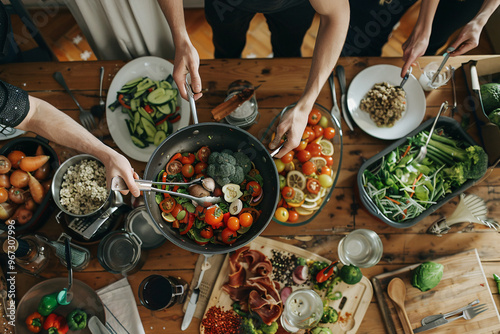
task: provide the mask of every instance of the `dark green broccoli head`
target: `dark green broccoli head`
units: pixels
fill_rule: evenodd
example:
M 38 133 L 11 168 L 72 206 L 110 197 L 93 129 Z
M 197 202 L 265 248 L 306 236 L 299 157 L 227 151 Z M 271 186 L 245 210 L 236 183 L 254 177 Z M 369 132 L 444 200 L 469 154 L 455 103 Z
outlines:
M 490 83 L 481 85 L 480 89 L 483 106 L 484 111 L 488 114 L 492 112 L 496 109 L 500 107 L 500 84 L 496 83 Z
M 218 164 L 218 160 L 220 153 L 218 152 L 211 152 L 210 156 L 209 154 L 208 163 L 209 165 L 216 164 Z
M 497 108 L 488 115 L 489 121 L 500 127 L 500 107 L 498 108 Z
M 217 163 L 220 164 L 225 164 L 236 165 L 236 160 L 231 154 L 225 153 L 220 153 L 217 159 Z
M 488 157 L 486 153 L 482 147 L 475 145 L 467 148 L 466 150 L 470 165 L 467 174 L 467 178 L 472 179 L 477 179 L 481 177 L 485 174 L 488 167 Z
M 252 166 L 250 158 L 245 154 L 242 152 L 235 152 L 233 155 L 236 161 L 236 164 L 242 167 L 243 169 L 244 174 L 246 174 L 251 170 Z
M 245 178 L 245 174 L 242 167 L 237 165 L 237 166 L 234 167 L 234 171 L 233 175 L 229 176 L 230 183 L 239 184 L 243 182 Z

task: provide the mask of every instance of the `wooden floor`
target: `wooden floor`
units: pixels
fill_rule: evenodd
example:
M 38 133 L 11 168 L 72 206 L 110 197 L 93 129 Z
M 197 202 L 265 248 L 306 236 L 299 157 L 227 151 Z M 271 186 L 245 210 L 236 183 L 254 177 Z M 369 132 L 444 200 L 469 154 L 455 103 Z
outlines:
M 39 28 L 59 61 L 97 60 L 94 54 L 70 12 L 61 8 L 54 17 L 47 23 Z M 206 21 L 203 9 L 185 9 L 186 26 L 190 37 L 199 54 L 201 59 L 213 59 L 212 33 L 210 27 Z M 255 57 L 262 58 L 272 56 L 272 50 L 270 42 L 270 35 L 265 18 L 262 14 L 257 14 L 251 22 L 247 39 L 247 44 L 243 52 L 243 57 Z M 387 57 L 402 57 L 402 50 L 401 46 L 410 34 L 418 16 L 419 2 L 404 15 L 398 28 L 394 31 L 387 44 L 384 46 L 382 56 Z M 319 22 L 318 15 L 314 20 L 304 39 L 301 53 L 305 57 L 312 57 Z M 12 20 L 16 39 L 24 51 L 36 45 L 22 34 L 23 25 L 17 17 L 13 16 Z M 494 53 L 487 36 L 483 33 L 478 47 L 468 54 L 490 54 Z M 32 11 L 33 15 L 37 11 Z

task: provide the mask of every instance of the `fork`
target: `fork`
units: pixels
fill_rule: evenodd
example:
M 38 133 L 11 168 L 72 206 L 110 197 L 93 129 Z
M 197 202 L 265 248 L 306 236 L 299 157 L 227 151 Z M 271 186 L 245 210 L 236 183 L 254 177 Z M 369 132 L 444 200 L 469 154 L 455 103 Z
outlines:
M 479 314 L 489 309 L 488 308 L 485 304 L 478 304 L 480 305 L 473 306 L 464 310 L 462 315 L 452 318 L 448 319 L 448 323 L 455 320 L 462 318 L 467 319 L 465 320 L 470 320 L 475 317 Z
M 63 87 L 73 100 L 79 109 L 80 111 L 79 117 L 80 121 L 85 128 L 89 131 L 90 131 L 96 127 L 95 119 L 94 118 L 90 111 L 83 109 L 69 89 L 65 81 L 61 72 L 55 72 L 53 75 L 54 79 Z
M 426 157 L 427 153 L 427 147 L 430 140 L 434 131 L 434 129 L 437 123 L 437 121 L 443 111 L 443 109 L 445 113 L 448 108 L 448 103 L 446 100 L 441 106 L 441 107 L 437 115 L 429 132 L 429 134 L 424 146 L 421 147 L 419 153 L 415 159 L 415 161 L 419 163 Z
M 402 90 L 405 83 L 406 83 L 408 79 L 412 72 L 412 68 L 410 65 L 410 67 L 407 71 L 401 82 L 399 86 L 396 86 L 396 88 L 401 88 Z

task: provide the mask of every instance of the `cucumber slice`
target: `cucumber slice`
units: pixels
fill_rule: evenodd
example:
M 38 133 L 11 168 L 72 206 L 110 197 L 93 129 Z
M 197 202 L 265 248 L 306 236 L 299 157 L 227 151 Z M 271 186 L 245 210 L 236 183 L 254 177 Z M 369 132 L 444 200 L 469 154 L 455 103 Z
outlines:
M 170 89 L 166 90 L 162 88 L 158 88 L 150 93 L 149 94 L 147 98 L 149 102 L 153 104 L 158 105 L 164 104 L 172 99 L 177 95 L 177 91 L 172 89 Z
M 137 146 L 140 148 L 144 148 L 148 146 L 149 144 L 136 137 L 132 135 L 131 136 L 132 142 Z
M 167 137 L 167 134 L 163 131 L 157 131 L 154 138 L 153 144 L 156 146 L 160 145 Z
M 138 91 L 142 91 L 146 90 L 155 85 L 155 83 L 149 78 L 147 78 L 143 80 L 137 85 L 137 89 Z
M 138 111 L 143 118 L 144 118 L 152 124 L 154 125 L 154 123 L 153 119 L 150 114 L 145 111 L 144 108 L 140 107 L 139 106 Z
M 159 87 L 163 88 L 164 89 L 173 89 L 172 85 L 169 82 L 165 81 L 161 81 Z
M 169 103 L 164 103 L 166 104 L 156 105 L 156 109 L 161 113 L 165 114 L 166 115 L 171 114 L 173 111 L 171 105 L 173 104 Z
M 146 78 L 139 77 L 141 78 L 136 78 L 129 81 L 124 84 L 122 88 L 123 89 L 131 88 L 137 86 L 141 81 L 145 79 Z
M 141 118 L 141 124 L 143 127 L 149 139 L 149 137 L 151 137 L 153 141 L 155 135 L 157 131 L 153 123 L 148 121 L 146 118 L 142 117 Z

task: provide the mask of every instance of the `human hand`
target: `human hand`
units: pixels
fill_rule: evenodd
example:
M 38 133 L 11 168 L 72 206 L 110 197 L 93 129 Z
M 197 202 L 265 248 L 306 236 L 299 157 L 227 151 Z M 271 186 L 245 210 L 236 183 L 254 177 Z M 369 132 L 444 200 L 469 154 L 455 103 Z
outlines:
M 404 64 L 401 71 L 401 77 L 403 78 L 409 69 L 415 62 L 418 58 L 424 55 L 427 48 L 429 42 L 428 38 L 423 38 L 420 34 L 412 33 L 409 38 L 404 42 L 402 46 L 403 50 L 403 58 Z
M 174 80 L 176 83 L 182 98 L 188 100 L 187 92 L 185 87 L 187 74 L 190 73 L 191 79 L 191 86 L 194 93 L 194 99 L 197 100 L 203 95 L 201 92 L 202 86 L 201 78 L 199 74 L 199 56 L 196 50 L 189 40 L 184 45 L 176 46 L 173 75 Z
M 119 176 L 123 178 L 129 190 L 119 191 L 124 195 L 127 195 L 129 191 L 131 192 L 134 197 L 140 197 L 140 191 L 134 179 L 139 179 L 139 175 L 135 172 L 130 163 L 124 156 L 114 151 L 110 154 L 106 155 L 106 159 L 101 159 L 106 167 L 106 177 L 108 190 L 110 188 L 111 182 L 114 176 Z
M 277 128 L 274 140 L 269 145 L 270 149 L 275 149 L 279 146 L 284 135 L 286 134 L 286 140 L 283 147 L 280 150 L 275 156 L 275 158 L 280 158 L 295 148 L 300 144 L 307 122 L 309 112 L 311 108 L 302 108 L 297 105 L 295 107 L 288 111 L 280 121 Z
M 463 27 L 457 38 L 450 46 L 456 49 L 449 55 L 454 56 L 461 55 L 473 49 L 478 46 L 480 35 L 482 30 L 482 26 L 474 21 L 470 21 L 468 24 Z

